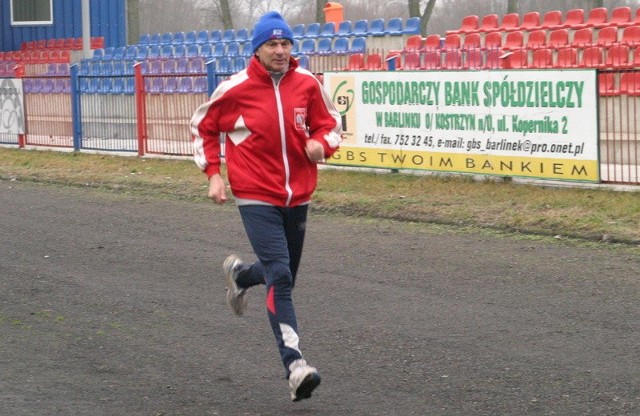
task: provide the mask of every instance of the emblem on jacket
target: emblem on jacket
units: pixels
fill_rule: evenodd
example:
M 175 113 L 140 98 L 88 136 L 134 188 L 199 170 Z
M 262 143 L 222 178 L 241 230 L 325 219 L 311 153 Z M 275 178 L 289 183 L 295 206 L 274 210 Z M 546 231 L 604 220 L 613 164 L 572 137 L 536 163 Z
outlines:
M 306 130 L 306 108 L 295 108 L 294 111 L 294 115 L 295 119 L 296 129 L 301 130 Z

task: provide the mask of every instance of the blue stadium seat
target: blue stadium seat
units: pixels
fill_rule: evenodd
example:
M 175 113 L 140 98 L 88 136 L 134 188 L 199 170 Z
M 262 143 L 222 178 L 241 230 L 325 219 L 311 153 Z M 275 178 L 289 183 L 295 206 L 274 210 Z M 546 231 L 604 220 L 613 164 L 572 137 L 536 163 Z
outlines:
M 97 60 L 99 59 L 103 59 L 104 57 L 105 50 L 101 48 L 99 49 L 95 49 L 93 52 L 93 58 Z
M 159 33 L 153 33 L 155 34 L 151 34 L 149 44 L 152 45 L 159 45 L 161 42 L 161 36 L 163 36 Z
M 210 42 L 209 32 L 207 30 L 203 30 L 196 33 L 196 43 L 201 44 L 205 44 Z
M 220 42 L 222 39 L 222 31 L 220 30 L 214 30 L 210 32 L 209 38 L 209 42 L 213 43 Z
M 178 79 L 175 77 L 170 77 L 165 80 L 165 82 L 163 92 L 166 93 L 176 93 L 178 89 Z
M 79 89 L 81 93 L 87 93 L 89 92 L 90 84 L 89 79 L 85 77 L 81 77 L 80 79 L 79 77 Z M 33 92 L 33 86 L 31 86 L 29 91 L 25 90 L 27 92 Z
M 142 74 L 148 74 L 149 72 L 149 68 L 150 66 L 149 61 L 144 61 L 136 63 L 136 65 L 139 65 L 141 70 Z
M 99 70 L 99 75 L 111 75 L 114 73 L 114 69 L 112 61 L 104 61 L 100 63 Z
M 319 54 L 327 54 L 331 53 L 332 49 L 332 39 L 330 38 L 321 38 L 318 40 L 316 53 Z
M 190 44 L 195 44 L 196 42 L 197 35 L 195 31 L 187 31 L 189 32 L 185 32 L 184 43 L 189 45 Z
M 304 54 L 314 54 L 316 51 L 316 43 L 315 39 L 310 38 L 308 39 L 303 39 L 299 47 L 299 53 Z
M 349 38 L 343 37 L 339 37 L 334 40 L 333 48 L 332 49 L 332 53 L 340 55 L 342 54 L 346 54 L 349 50 Z
M 160 74 L 163 72 L 163 68 L 162 61 L 157 59 L 156 59 L 149 62 L 148 73 L 151 74 Z
M 230 58 L 222 57 L 216 60 L 216 72 L 220 74 L 230 74 L 232 73 L 231 66 L 231 62 Z
M 177 92 L 180 93 L 189 93 L 193 91 L 193 81 L 192 77 L 184 76 L 186 77 L 180 77 L 178 80 Z
M 187 73 L 189 68 L 189 60 L 185 57 L 180 57 L 176 59 L 176 66 L 175 71 L 180 74 L 183 73 Z
M 207 43 L 200 45 L 200 50 L 199 55 L 201 56 L 208 57 L 212 56 L 213 51 L 212 44 L 208 43 Z
M 385 29 L 385 34 L 392 36 L 401 36 L 403 33 L 403 20 L 400 18 L 392 18 L 387 21 Z
M 190 60 L 189 63 L 188 71 L 192 73 L 203 73 L 205 72 L 204 65 L 204 59 L 201 57 L 197 57 Z
M 233 73 L 238 72 L 246 68 L 246 61 L 244 57 L 238 56 L 234 58 L 233 58 L 231 62 L 232 67 L 231 69 Z
M 44 93 L 52 93 L 54 88 L 54 80 L 51 78 L 46 78 L 48 79 L 44 79 L 42 86 L 41 92 Z
M 292 29 L 294 39 L 296 39 L 304 37 L 305 29 L 305 25 L 303 24 L 296 24 Z
M 403 30 L 403 34 L 408 35 L 421 34 L 421 21 L 419 17 L 410 17 L 405 21 L 405 25 Z
M 161 58 L 169 58 L 173 56 L 174 56 L 174 49 L 173 45 L 167 44 L 161 46 L 160 55 Z
M 66 76 L 70 74 L 70 64 L 68 63 L 60 63 L 58 64 L 57 73 L 59 75 L 64 75 Z
M 140 35 L 138 43 L 142 45 L 146 45 L 150 44 L 151 36 L 151 35 L 147 33 L 148 34 L 142 34 Z
M 149 52 L 147 57 L 151 59 L 160 58 L 161 56 L 161 50 L 163 48 L 159 45 L 151 45 L 149 49 Z
M 323 38 L 331 38 L 335 36 L 336 29 L 335 27 L 335 23 L 331 22 L 325 22 L 321 27 L 320 34 L 319 32 L 318 37 Z
M 358 53 L 363 54 L 367 52 L 366 49 L 366 38 L 364 37 L 357 37 L 352 39 L 349 49 L 348 53 Z
M 307 39 L 312 38 L 310 39 L 315 39 L 320 33 L 321 27 L 320 23 L 316 22 L 313 22 L 306 26 L 306 28 L 305 33 L 303 37 Z
M 164 79 L 161 77 L 155 77 L 150 79 L 149 84 L 146 88 L 149 93 L 160 93 L 164 92 Z
M 227 45 L 226 53 L 228 57 L 235 57 L 240 55 L 240 43 L 235 41 L 231 41 Z
M 162 66 L 162 73 L 167 74 L 172 74 L 176 73 L 177 62 L 176 59 L 170 58 L 172 59 L 169 59 L 165 60 Z
M 125 91 L 125 79 L 122 77 L 118 77 L 113 80 L 113 82 L 112 93 L 119 94 L 123 94 Z
M 135 45 L 130 45 L 125 47 L 125 51 L 124 56 L 125 59 L 135 59 L 137 54 L 137 49 L 139 48 Z
M 99 88 L 97 92 L 100 93 L 105 94 L 109 94 L 113 92 L 113 78 L 100 78 L 99 81 Z
M 363 19 L 356 21 L 353 26 L 352 35 L 353 36 L 367 36 L 367 35 L 369 31 L 369 24 L 368 20 L 364 19 Z
M 160 41 L 159 43 L 163 45 L 169 45 L 173 43 L 173 33 L 169 32 L 165 32 L 160 34 Z
M 236 30 L 235 37 L 235 41 L 236 41 L 241 43 L 251 39 L 249 37 L 249 33 L 248 29 L 244 28 L 243 28 Z
M 201 77 L 197 77 L 194 81 L 193 92 L 206 93 L 208 90 L 207 78 L 203 76 L 199 76 Z
M 125 58 L 126 47 L 122 46 L 123 47 L 116 47 L 114 50 L 112 58 L 109 59 L 116 59 L 116 60 Z
M 220 42 L 214 45 L 211 57 L 222 57 L 226 56 L 226 46 L 224 43 Z
M 379 18 L 372 20 L 370 24 L 368 33 L 366 33 L 370 36 L 378 37 L 385 36 L 385 19 L 383 18 Z
M 113 63 L 112 72 L 113 75 L 124 75 L 125 73 L 125 65 L 123 60 L 118 60 L 120 61 L 116 61 Z
M 341 22 L 340 22 L 338 26 L 338 28 L 336 32 L 336 36 L 341 37 L 350 37 L 352 34 L 352 22 L 349 20 L 345 20 Z
M 95 94 L 99 92 L 101 88 L 100 78 L 94 77 L 89 80 L 89 84 L 87 90 L 87 92 L 91 94 Z
M 299 66 L 303 68 L 308 70 L 309 69 L 310 59 L 307 55 L 300 55 L 297 59 Z
M 223 31 L 221 41 L 227 43 L 231 42 L 235 40 L 235 30 L 233 29 L 227 29 Z
M 142 60 L 146 59 L 149 55 L 149 46 L 145 45 L 141 45 L 137 47 L 137 52 L 135 58 L 137 60 Z
M 174 33 L 173 34 L 172 39 L 172 43 L 175 44 L 183 44 L 185 41 L 185 33 L 181 31 L 179 31 Z
M 173 55 L 175 57 L 181 57 L 185 56 L 186 50 L 186 46 L 183 42 L 183 44 L 178 44 L 174 46 L 174 50 Z
M 240 52 L 241 56 L 247 57 L 251 57 L 253 54 L 251 41 L 248 41 L 241 45 L 241 50 Z
M 184 57 L 194 57 L 199 55 L 200 53 L 200 48 L 198 44 L 194 43 L 186 45 Z
M 133 77 L 126 77 L 125 79 L 125 83 L 124 94 L 133 94 L 135 91 L 135 78 Z
M 84 60 L 80 62 L 79 65 L 78 71 L 79 75 L 89 75 L 90 71 L 90 61 L 88 60 Z

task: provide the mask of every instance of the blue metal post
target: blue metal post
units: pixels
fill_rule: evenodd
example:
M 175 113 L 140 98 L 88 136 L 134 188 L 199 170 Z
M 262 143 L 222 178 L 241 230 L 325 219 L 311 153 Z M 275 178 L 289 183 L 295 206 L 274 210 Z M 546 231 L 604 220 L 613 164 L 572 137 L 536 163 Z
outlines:
M 206 61 L 208 92 L 208 94 L 210 97 L 217 86 L 216 67 L 216 60 L 212 60 L 207 62 Z
M 81 112 L 79 82 L 79 66 L 77 63 L 70 66 L 71 99 L 72 120 L 73 130 L 73 147 L 75 151 L 81 150 L 82 144 Z

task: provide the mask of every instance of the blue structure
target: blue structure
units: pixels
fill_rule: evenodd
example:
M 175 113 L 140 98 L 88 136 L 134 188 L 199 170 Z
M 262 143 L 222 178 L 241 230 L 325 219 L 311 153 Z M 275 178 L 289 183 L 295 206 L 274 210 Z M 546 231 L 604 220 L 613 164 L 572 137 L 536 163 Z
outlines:
M 17 0 L 1 0 L 0 13 L 0 51 L 8 51 L 19 50 L 23 42 L 33 41 L 43 39 L 53 39 L 78 38 L 82 36 L 82 19 L 81 0 L 50 0 L 52 5 L 52 24 L 30 24 L 12 25 L 11 2 Z M 106 47 L 118 47 L 127 45 L 126 20 L 126 0 L 119 0 L 97 1 L 90 1 L 90 15 L 91 37 L 104 37 Z M 49 7 L 48 1 L 42 2 Z

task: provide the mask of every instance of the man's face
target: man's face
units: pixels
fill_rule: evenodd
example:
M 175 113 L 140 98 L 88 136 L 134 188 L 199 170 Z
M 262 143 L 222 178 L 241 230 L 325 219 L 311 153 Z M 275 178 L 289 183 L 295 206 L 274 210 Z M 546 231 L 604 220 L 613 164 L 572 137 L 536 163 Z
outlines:
M 287 39 L 273 39 L 262 44 L 256 51 L 256 55 L 261 63 L 268 71 L 281 72 L 287 68 L 292 48 L 292 43 Z

